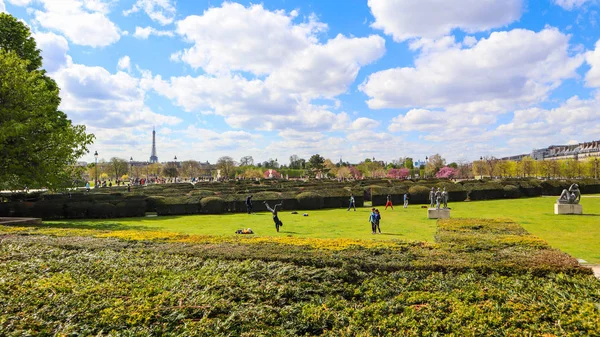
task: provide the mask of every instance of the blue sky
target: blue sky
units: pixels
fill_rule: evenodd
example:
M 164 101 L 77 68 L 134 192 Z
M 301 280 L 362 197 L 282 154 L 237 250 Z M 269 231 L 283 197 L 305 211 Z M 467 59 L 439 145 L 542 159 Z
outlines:
M 0 0 L 0 8 L 29 24 L 44 58 L 44 67 L 61 87 L 61 107 L 76 124 L 83 124 L 97 137 L 84 161 L 92 161 L 95 150 L 106 160 L 115 157 L 149 160 L 152 128 L 157 129 L 157 150 L 160 161 L 193 159 L 214 162 L 223 155 L 236 159 L 249 155 L 258 163 L 273 158 L 285 164 L 292 154 L 305 158 L 317 153 L 329 159 L 356 162 L 369 158 L 390 161 L 407 156 L 419 160 L 438 152 L 449 161 L 469 161 L 484 156 L 504 156 L 530 152 L 534 148 L 600 139 L 600 3 L 594 0 L 420 0 L 341 0 L 319 1 L 281 0 L 258 2 L 143 0 Z

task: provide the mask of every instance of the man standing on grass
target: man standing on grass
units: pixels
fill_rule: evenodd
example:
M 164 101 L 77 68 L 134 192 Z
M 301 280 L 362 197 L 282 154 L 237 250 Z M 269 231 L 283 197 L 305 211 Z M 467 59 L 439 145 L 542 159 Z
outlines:
M 354 208 L 354 212 L 355 210 L 356 212 L 355 201 L 353 194 L 351 194 L 349 202 L 349 206 L 347 210 L 348 211 L 351 209 L 349 208 Z
M 388 193 L 387 198 L 386 204 L 384 210 L 387 210 L 388 206 L 393 210 L 393 207 L 391 199 L 391 194 L 390 196 Z
M 407 208 L 408 204 L 408 195 L 409 194 L 405 193 L 403 199 L 404 197 L 404 208 Z
M 249 195 L 246 199 L 247 214 L 251 214 L 253 206 L 252 205 L 252 195 Z

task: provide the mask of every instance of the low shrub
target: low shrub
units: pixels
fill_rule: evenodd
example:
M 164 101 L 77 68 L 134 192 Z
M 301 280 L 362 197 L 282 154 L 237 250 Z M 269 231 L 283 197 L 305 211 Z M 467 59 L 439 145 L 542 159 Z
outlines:
M 429 194 L 431 189 L 427 187 L 419 185 L 415 185 L 410 187 L 408 192 L 410 196 L 410 203 L 415 204 L 425 204 L 429 203 Z
M 87 217 L 92 218 L 113 218 L 117 217 L 117 207 L 113 204 L 105 202 L 99 202 L 91 204 L 88 210 Z
M 519 187 L 512 185 L 505 185 L 503 189 L 504 189 L 504 198 L 517 198 L 521 197 L 521 192 L 519 188 Z
M 207 197 L 200 200 L 201 209 L 200 207 L 201 213 L 214 214 L 220 214 L 226 212 L 226 207 L 225 200 L 221 198 L 217 197 Z
M 324 197 L 314 192 L 304 192 L 296 195 L 296 200 L 298 201 L 298 205 L 299 209 L 307 210 L 322 209 L 324 206 Z
M 65 209 L 64 213 L 66 218 L 71 219 L 79 219 L 88 218 L 88 212 L 90 208 L 92 208 L 93 203 L 89 202 L 83 202 L 75 201 L 77 202 L 72 202 L 65 204 Z

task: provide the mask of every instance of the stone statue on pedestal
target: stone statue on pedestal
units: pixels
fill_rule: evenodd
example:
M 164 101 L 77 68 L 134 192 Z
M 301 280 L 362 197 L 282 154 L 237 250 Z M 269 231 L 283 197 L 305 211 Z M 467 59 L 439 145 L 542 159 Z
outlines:
M 442 204 L 443 202 L 443 208 L 446 209 L 448 208 L 447 204 L 448 200 L 448 194 L 445 188 L 445 186 L 441 194 Z
M 557 204 L 579 204 L 580 198 L 581 200 L 581 195 L 577 184 L 572 184 L 567 191 L 567 189 L 563 190 L 560 196 L 557 200 Z
M 436 208 L 437 209 L 439 210 L 440 209 L 440 205 L 442 198 L 442 193 L 439 187 L 438 186 L 436 193 L 435 191 Z
M 429 195 L 430 204 L 430 208 L 433 208 L 435 204 L 435 191 L 434 187 L 432 187 L 430 192 Z

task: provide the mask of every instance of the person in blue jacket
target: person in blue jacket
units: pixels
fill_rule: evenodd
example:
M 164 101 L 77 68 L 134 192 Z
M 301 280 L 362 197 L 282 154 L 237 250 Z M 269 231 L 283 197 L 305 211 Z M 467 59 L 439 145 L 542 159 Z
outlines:
M 377 219 L 377 215 L 375 211 L 375 208 L 372 208 L 372 211 L 369 218 L 369 222 L 371 223 L 372 230 L 372 234 L 376 234 Z

